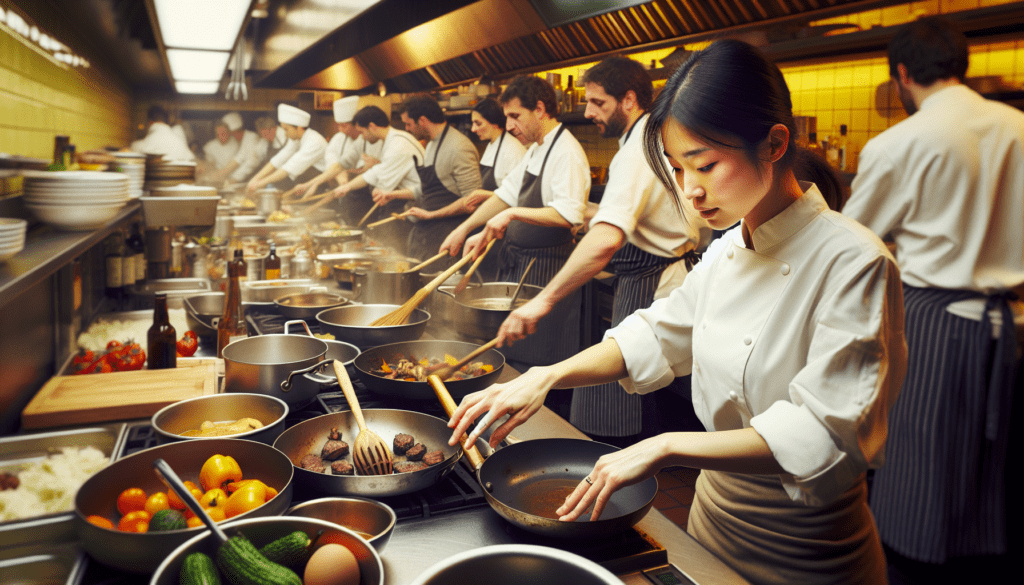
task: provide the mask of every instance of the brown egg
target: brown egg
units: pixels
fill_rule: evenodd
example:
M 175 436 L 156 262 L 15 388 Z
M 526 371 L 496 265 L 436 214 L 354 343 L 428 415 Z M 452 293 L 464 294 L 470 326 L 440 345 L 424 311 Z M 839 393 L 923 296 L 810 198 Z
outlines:
M 303 579 L 304 585 L 360 585 L 360 569 L 353 553 L 343 545 L 331 543 L 324 545 L 314 552 L 307 563 Z

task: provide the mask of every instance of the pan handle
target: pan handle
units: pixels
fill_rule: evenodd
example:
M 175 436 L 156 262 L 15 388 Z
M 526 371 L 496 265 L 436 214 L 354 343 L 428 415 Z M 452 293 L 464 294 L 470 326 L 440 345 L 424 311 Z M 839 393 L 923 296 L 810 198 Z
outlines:
M 428 382 L 433 389 L 435 393 L 448 415 L 451 416 L 457 408 L 455 403 L 449 392 L 440 378 L 436 375 L 431 374 L 428 378 Z M 474 470 L 479 469 L 483 464 L 485 460 L 475 445 L 468 442 L 468 438 L 465 434 L 459 439 L 462 443 L 464 450 Z
M 280 387 L 283 392 L 287 392 L 291 390 L 292 386 L 292 377 L 299 375 L 306 375 L 327 365 L 329 362 L 325 361 L 321 361 L 313 365 L 299 370 L 290 372 L 286 379 L 280 383 Z M 322 380 L 315 377 L 310 379 L 319 383 L 330 383 L 334 381 L 324 376 Z
M 311 337 L 314 337 L 306 321 L 302 320 L 291 320 L 286 322 L 284 326 L 285 330 L 285 334 L 290 334 L 289 330 L 291 325 L 300 324 L 304 327 L 306 334 Z

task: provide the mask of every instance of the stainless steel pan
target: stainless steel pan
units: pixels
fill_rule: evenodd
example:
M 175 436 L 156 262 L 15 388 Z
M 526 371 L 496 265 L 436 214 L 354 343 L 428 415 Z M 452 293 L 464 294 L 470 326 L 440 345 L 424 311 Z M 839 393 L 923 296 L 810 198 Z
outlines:
M 330 293 L 323 290 L 317 291 L 311 291 L 306 293 L 290 294 L 275 298 L 274 303 L 278 312 L 288 319 L 305 319 L 314 320 L 319 312 L 329 309 L 349 304 L 350 300 L 338 294 Z
M 358 376 L 371 392 L 395 398 L 422 400 L 435 399 L 435 394 L 428 383 L 389 379 L 372 374 L 371 371 L 380 369 L 383 360 L 394 365 L 401 357 L 418 359 L 435 357 L 443 359 L 446 353 L 460 359 L 479 347 L 477 344 L 458 341 L 440 341 L 424 340 L 395 343 L 371 348 L 364 351 L 353 361 Z M 460 399 L 469 393 L 488 387 L 496 382 L 505 363 L 505 358 L 498 350 L 490 349 L 475 360 L 493 366 L 493 371 L 484 375 L 464 380 L 450 381 L 445 383 L 452 395 Z

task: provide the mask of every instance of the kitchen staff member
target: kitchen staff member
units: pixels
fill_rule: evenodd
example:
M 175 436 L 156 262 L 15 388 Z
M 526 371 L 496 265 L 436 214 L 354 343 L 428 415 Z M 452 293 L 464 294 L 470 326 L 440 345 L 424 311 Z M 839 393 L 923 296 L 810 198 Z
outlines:
M 215 138 L 207 142 L 203 148 L 205 162 L 210 173 L 216 173 L 218 170 L 226 168 L 233 160 L 239 149 L 240 143 L 232 135 L 226 123 L 221 118 L 215 125 Z
M 129 148 L 133 151 L 145 154 L 162 155 L 165 160 L 179 160 L 190 161 L 195 160 L 195 156 L 189 148 L 187 142 L 168 125 L 168 114 L 160 105 L 152 105 L 147 112 L 148 127 L 146 136 L 142 139 L 132 142 Z
M 614 283 L 613 328 L 637 309 L 649 307 L 653 300 L 665 297 L 679 286 L 698 258 L 695 252 L 707 246 L 712 229 L 688 206 L 679 207 L 676 193 L 661 183 L 644 159 L 642 139 L 654 91 L 647 71 L 640 63 L 623 57 L 612 57 L 589 69 L 583 79 L 587 102 L 585 116 L 597 125 L 602 137 L 619 139 L 619 149 L 609 167 L 609 176 L 600 205 L 586 233 L 564 266 L 538 295 L 510 314 L 497 333 L 501 341 L 515 342 L 536 331 L 537 323 L 550 312 L 553 306 L 610 265 L 617 278 Z M 597 440 L 622 447 L 669 430 L 703 430 L 690 405 L 689 378 L 684 376 L 672 390 L 646 394 L 623 393 L 616 382 L 577 389 L 573 392 L 570 423 Z
M 496 197 L 490 197 L 444 241 L 441 248 L 454 256 L 465 246 L 465 253 L 477 255 L 489 241 L 502 237 L 500 281 L 518 281 L 531 259 L 537 260 L 524 282 L 543 287 L 560 270 L 573 250 L 575 230 L 582 225 L 590 183 L 590 170 L 586 155 L 579 143 L 554 116 L 557 111 L 554 88 L 545 81 L 533 76 L 521 76 L 514 79 L 500 96 L 510 133 L 531 145 L 520 164 L 507 176 L 495 192 Z M 549 364 L 574 354 L 579 348 L 579 320 L 581 295 L 578 289 L 564 298 L 566 319 L 557 325 L 552 343 L 519 344 L 503 351 L 507 359 L 529 364 Z M 484 231 L 466 240 L 468 233 L 483 225 Z
M 885 584 L 885 561 L 866 498 L 866 469 L 882 465 L 888 412 L 903 380 L 906 354 L 898 267 L 882 242 L 862 226 L 828 207 L 838 205 L 840 193 L 822 193 L 814 184 L 796 181 L 793 168 L 799 163 L 789 91 L 780 70 L 754 47 L 736 40 L 721 40 L 694 54 L 668 80 L 651 112 L 644 134 L 645 157 L 668 189 L 673 179 L 662 158 L 667 154 L 685 200 L 716 230 L 743 222 L 714 241 L 679 289 L 625 319 L 604 341 L 557 365 L 531 369 L 523 377 L 466 396 L 452 418 L 452 444 L 467 430 L 471 440 L 504 413 L 512 416 L 490 436 L 492 446 L 538 410 L 549 390 L 620 380 L 626 391 L 647 393 L 692 370 L 693 404 L 709 433 L 665 433 L 603 457 L 556 512 L 560 520 L 573 521 L 592 506 L 598 519 L 613 491 L 653 476 L 663 467 L 679 465 L 701 469 L 687 529 L 700 543 L 754 584 Z
M 1010 292 L 1024 289 L 1024 245 L 1020 234 L 1024 221 L 1024 113 L 1002 103 L 984 99 L 962 83 L 968 67 L 967 39 L 948 21 L 928 17 L 902 26 L 887 47 L 891 75 L 910 117 L 870 140 L 862 151 L 851 197 L 842 212 L 895 244 L 903 282 L 909 348 L 908 375 L 892 413 L 885 465 L 872 480 L 871 505 L 888 555 L 891 583 L 947 582 L 974 577 L 981 566 L 998 574 L 997 561 L 1008 571 L 1018 558 L 1007 554 L 1008 534 L 1021 529 L 1007 513 L 1006 462 L 1016 460 L 1010 440 L 1014 375 L 1018 365 L 1013 315 L 1024 315 L 1024 305 Z
M 263 162 L 267 149 L 267 143 L 255 132 L 244 129 L 243 119 L 238 112 L 231 112 L 224 115 L 222 119 L 233 139 L 237 141 L 239 145 L 237 152 L 228 164 L 211 174 L 209 178 L 215 183 L 220 183 L 229 179 L 233 183 L 241 183 L 249 179 Z M 271 127 L 275 126 L 271 120 Z
M 472 130 L 481 140 L 487 144 L 479 164 L 482 184 L 480 189 L 493 193 L 503 180 L 522 159 L 526 149 L 520 141 L 511 137 L 506 130 L 506 117 L 500 104 L 494 98 L 486 98 L 475 105 L 471 114 Z
M 428 141 L 425 153 L 425 163 L 417 168 L 421 185 L 408 192 L 396 192 L 392 196 L 402 199 L 413 199 L 413 206 L 408 211 L 410 216 L 415 218 L 406 248 L 409 255 L 415 257 L 432 255 L 432 250 L 437 250 L 445 239 L 476 206 L 470 207 L 467 196 L 480 189 L 482 184 L 477 151 L 470 139 L 448 124 L 443 111 L 434 99 L 424 94 L 416 94 L 405 99 L 402 105 L 401 118 L 408 132 L 420 141 Z M 456 261 L 448 256 L 434 263 L 433 270 L 444 270 Z
M 349 194 L 357 195 L 368 186 L 372 189 L 372 201 L 378 201 L 378 195 L 401 190 L 412 190 L 419 187 L 420 179 L 416 168 L 424 162 L 424 150 L 421 144 L 408 132 L 391 127 L 387 114 L 375 105 L 362 107 L 353 118 L 353 124 L 359 131 L 364 141 L 369 144 L 381 143 L 381 154 L 380 163 L 336 188 L 332 192 L 332 197 L 343 197 Z M 397 249 L 404 250 L 408 236 L 409 228 L 407 222 L 391 222 L 386 229 L 380 231 L 379 236 L 386 244 Z M 402 212 L 403 200 L 380 197 L 381 205 L 375 213 L 376 217 L 388 217 L 392 213 Z
M 247 193 L 252 194 L 270 184 L 275 184 L 281 189 L 288 189 L 296 183 L 310 179 L 318 174 L 323 169 L 324 163 L 323 158 L 327 142 L 319 133 L 308 127 L 311 117 L 309 113 L 288 104 L 278 104 L 278 121 L 288 140 L 284 147 L 250 180 L 247 186 Z

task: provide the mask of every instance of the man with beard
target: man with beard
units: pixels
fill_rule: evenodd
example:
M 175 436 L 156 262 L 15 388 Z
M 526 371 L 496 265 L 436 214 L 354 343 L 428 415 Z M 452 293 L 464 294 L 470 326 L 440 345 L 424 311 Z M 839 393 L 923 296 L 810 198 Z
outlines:
M 618 138 L 620 148 L 609 166 L 608 180 L 600 206 L 586 233 L 564 266 L 535 298 L 510 314 L 499 331 L 498 338 L 511 343 L 535 332 L 539 321 L 548 314 L 556 303 L 585 284 L 609 264 L 615 276 L 612 327 L 636 310 L 647 307 L 656 299 L 665 297 L 682 282 L 696 258 L 695 252 L 707 245 L 712 231 L 689 206 L 681 205 L 677 194 L 666 189 L 647 164 L 642 149 L 644 128 L 654 92 L 648 73 L 640 63 L 623 57 L 612 57 L 589 69 L 583 78 L 587 105 L 584 115 L 597 125 L 603 138 Z M 689 376 L 661 391 L 642 395 L 622 392 L 617 383 L 578 388 L 573 391 L 570 422 L 596 440 L 622 446 L 671 430 L 702 430 L 689 399 Z
M 990 574 L 1009 574 L 1019 550 L 1019 508 L 1004 465 L 1019 452 L 1019 407 L 1012 413 L 1011 399 L 1020 386 L 1014 316 L 1024 314 L 1018 295 L 1024 291 L 1024 246 L 1020 235 L 1024 219 L 1024 114 L 1005 104 L 985 99 L 962 83 L 968 66 L 967 39 L 948 22 L 928 17 L 905 25 L 895 34 L 888 48 L 889 68 L 909 117 L 869 141 L 861 153 L 859 169 L 843 212 L 894 244 L 904 292 L 908 371 L 900 395 L 890 412 L 885 464 L 874 476 L 870 503 L 888 559 L 891 583 L 955 582 L 974 578 L 983 564 Z

